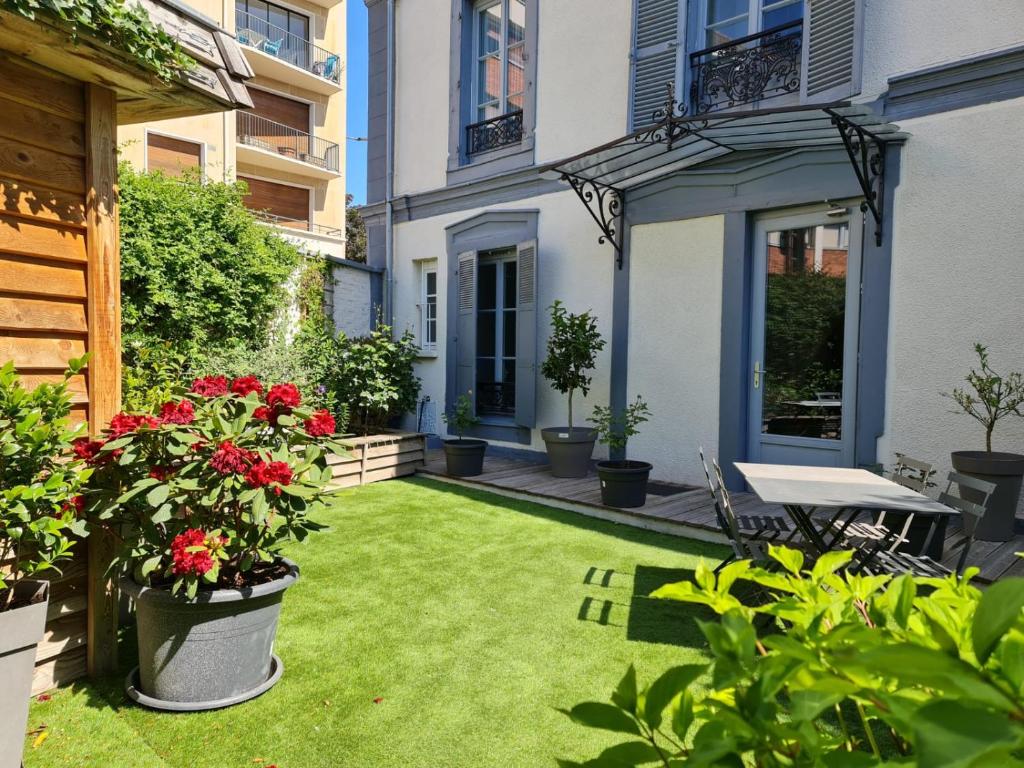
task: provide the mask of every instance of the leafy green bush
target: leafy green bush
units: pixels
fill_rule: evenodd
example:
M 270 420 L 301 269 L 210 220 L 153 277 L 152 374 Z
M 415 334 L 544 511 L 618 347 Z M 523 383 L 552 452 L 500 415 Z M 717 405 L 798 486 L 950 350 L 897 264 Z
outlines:
M 11 607 L 17 583 L 51 569 L 57 570 L 59 562 L 71 555 L 71 534 L 86 534 L 85 522 L 79 516 L 85 505 L 79 491 L 92 470 L 85 469 L 81 462 L 70 458 L 72 442 L 85 431 L 84 423 L 72 429 L 68 422 L 72 401 L 67 389 L 67 378 L 80 372 L 87 361 L 83 358 L 70 361 L 64 380 L 57 384 L 42 383 L 31 391 L 24 388 L 12 362 L 0 367 L 0 562 L 9 568 L 0 570 L 0 612 Z
M 465 431 L 480 423 L 480 418 L 476 415 L 471 391 L 460 394 L 456 400 L 453 408 L 442 415 L 444 422 L 454 430 L 459 440 L 463 440 Z
M 614 450 L 625 450 L 630 438 L 639 434 L 639 426 L 649 420 L 651 413 L 647 404 L 639 394 L 634 401 L 616 415 L 610 407 L 595 405 L 590 420 L 594 425 L 600 442 L 607 445 Z
M 339 354 L 334 384 L 337 400 L 348 406 L 352 426 L 365 435 L 384 429 L 394 419 L 415 409 L 421 385 L 413 370 L 418 354 L 418 346 L 412 333 L 407 331 L 398 339 L 392 338 L 392 328 L 381 324 L 366 337 L 348 339 L 342 335 L 338 336 Z
M 1007 579 L 980 591 L 967 582 L 977 571 L 945 579 L 856 575 L 844 570 L 853 552 L 829 552 L 806 571 L 800 551 L 772 547 L 771 554 L 782 568 L 771 570 L 755 568 L 747 561 L 731 563 L 716 576 L 702 563 L 693 582 L 665 585 L 651 596 L 704 604 L 721 616 L 720 622 L 698 622 L 709 644 L 713 662 L 672 668 L 642 690 L 631 667 L 608 703 L 587 702 L 565 713 L 578 723 L 632 737 L 585 763 L 559 761 L 561 766 L 813 766 L 855 768 L 874 766 L 1021 766 L 1024 759 L 1024 579 Z M 773 620 L 782 631 L 760 637 L 754 625 L 757 618 Z M 742 600 L 732 591 L 739 579 L 757 587 Z

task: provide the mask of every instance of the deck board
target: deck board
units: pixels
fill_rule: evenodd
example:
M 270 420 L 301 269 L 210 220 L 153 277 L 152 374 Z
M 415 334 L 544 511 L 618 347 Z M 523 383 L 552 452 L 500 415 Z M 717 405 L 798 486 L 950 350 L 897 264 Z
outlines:
M 719 529 L 713 503 L 707 489 L 681 487 L 681 492 L 664 496 L 649 495 L 644 507 L 632 510 L 607 507 L 602 504 L 598 479 L 594 471 L 582 479 L 553 478 L 545 464 L 507 457 L 486 457 L 483 474 L 470 478 L 451 478 L 447 476 L 443 451 L 427 451 L 425 466 L 418 472 L 436 479 L 482 489 L 588 515 L 610 519 L 625 524 L 657 530 L 668 534 L 727 543 Z M 1024 550 L 1024 530 L 1009 542 L 975 542 L 968 557 L 968 564 L 982 568 L 977 581 L 987 583 L 1009 576 L 1024 576 L 1024 559 L 1015 554 Z M 737 514 L 782 516 L 791 524 L 781 506 L 764 504 L 753 493 L 731 493 L 730 497 Z M 944 565 L 954 569 L 960 556 L 960 549 L 954 547 L 964 536 L 958 525 L 951 525 L 945 540 Z

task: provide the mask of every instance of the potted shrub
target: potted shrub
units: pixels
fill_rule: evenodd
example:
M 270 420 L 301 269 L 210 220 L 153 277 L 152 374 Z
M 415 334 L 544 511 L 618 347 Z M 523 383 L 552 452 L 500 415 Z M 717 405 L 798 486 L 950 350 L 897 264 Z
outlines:
M 0 680 L 3 684 L 0 696 L 0 768 L 17 768 L 21 765 L 37 646 L 43 638 L 48 608 L 48 583 L 33 578 L 48 571 L 59 571 L 60 562 L 71 555 L 71 534 L 85 535 L 85 521 L 79 517 L 84 504 L 80 490 L 89 473 L 78 460 L 69 459 L 72 440 L 85 430 L 84 424 L 73 430 L 67 425 L 72 401 L 67 389 L 67 378 L 81 371 L 85 358 L 71 361 L 63 383 L 43 384 L 30 391 L 24 389 L 12 362 L 0 367 Z
M 553 476 L 572 478 L 586 477 L 597 435 L 592 427 L 578 427 L 574 425 L 573 396 L 578 390 L 584 397 L 588 394 L 591 381 L 589 373 L 596 365 L 596 354 L 605 347 L 605 342 L 598 331 L 596 318 L 589 312 L 574 314 L 568 313 L 561 302 L 556 300 L 550 308 L 551 318 L 551 333 L 547 346 L 547 355 L 540 370 L 556 390 L 568 397 L 568 426 L 542 429 Z
M 416 408 L 420 390 L 420 382 L 414 373 L 419 350 L 414 337 L 408 330 L 398 339 L 393 338 L 392 328 L 380 325 L 366 337 L 356 338 L 338 337 L 338 362 L 334 372 L 332 387 L 340 404 L 347 406 L 352 429 L 359 434 L 368 435 L 382 432 L 398 419 Z
M 607 506 L 631 508 L 645 505 L 647 486 L 652 465 L 647 462 L 624 459 L 596 462 L 603 503 Z M 638 426 L 648 421 L 651 414 L 645 401 L 638 395 L 635 401 L 628 405 L 617 417 L 609 407 L 595 406 L 591 418 L 597 430 L 600 442 L 609 446 L 612 451 L 625 451 L 629 438 L 638 434 Z
M 467 429 L 479 423 L 480 419 L 475 414 L 471 391 L 458 396 L 453 409 L 443 415 L 444 422 L 457 434 L 456 439 L 446 439 L 443 443 L 447 466 L 448 475 L 467 477 L 479 475 L 483 472 L 483 465 L 487 442 L 480 439 L 465 439 L 464 434 Z
M 992 436 L 998 422 L 1008 416 L 1024 416 L 1024 374 L 1014 371 L 1004 376 L 996 373 L 989 364 L 987 347 L 976 342 L 975 348 L 980 364 L 966 376 L 967 387 L 956 388 L 947 396 L 954 400 L 963 412 L 980 422 L 985 427 L 985 451 L 963 450 L 951 452 L 952 465 L 956 471 L 994 483 L 997 487 L 990 498 L 987 513 L 977 525 L 975 534 L 978 539 L 989 541 L 1008 541 L 1013 537 L 1016 514 L 1024 473 L 1024 454 L 992 451 Z
M 279 555 L 282 544 L 322 528 L 310 517 L 325 504 L 324 487 L 331 474 L 322 454 L 324 447 L 343 452 L 333 441 L 334 419 L 327 411 L 302 408 L 300 390 L 292 383 L 272 385 L 267 391 L 255 377 L 207 376 L 196 380 L 188 394 L 174 397 L 153 414 L 118 414 L 101 440 L 78 442 L 76 450 L 95 470 L 90 482 L 89 516 L 108 528 L 124 542 L 114 564 L 120 573 L 120 588 L 135 599 L 140 663 L 125 683 L 130 698 L 152 708 L 184 711 L 218 708 L 247 700 L 268 690 L 280 677 L 284 667 L 272 651 L 284 593 L 300 576 L 297 565 Z

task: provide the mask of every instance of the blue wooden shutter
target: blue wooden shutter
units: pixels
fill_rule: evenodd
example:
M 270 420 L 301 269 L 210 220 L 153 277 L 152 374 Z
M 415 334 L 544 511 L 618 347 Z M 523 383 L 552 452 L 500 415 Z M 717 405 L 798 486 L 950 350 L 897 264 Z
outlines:
M 476 331 L 476 292 L 477 254 L 474 250 L 458 254 L 457 293 L 456 368 L 456 383 L 457 391 L 447 399 L 452 402 L 459 396 L 475 389 Z M 474 390 L 474 405 L 476 399 Z
M 675 85 L 675 99 L 682 101 L 683 79 L 682 60 L 685 49 L 680 32 L 680 17 L 679 8 L 682 0 L 635 0 L 635 13 L 631 59 L 630 126 L 632 130 L 651 124 L 653 113 L 664 104 L 666 97 L 665 83 L 672 81 Z
M 807 0 L 803 34 L 801 101 L 808 104 L 823 103 L 846 99 L 860 92 L 863 37 L 863 0 Z
M 518 273 L 518 297 L 516 319 L 516 371 L 515 394 L 515 419 L 517 426 L 534 427 L 536 419 L 537 342 L 538 328 L 537 293 L 537 240 L 531 240 L 517 245 Z

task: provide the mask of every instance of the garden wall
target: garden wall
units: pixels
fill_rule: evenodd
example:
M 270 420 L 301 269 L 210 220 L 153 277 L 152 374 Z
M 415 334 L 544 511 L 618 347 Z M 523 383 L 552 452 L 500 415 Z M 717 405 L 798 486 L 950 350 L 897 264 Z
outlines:
M 335 261 L 333 265 L 333 281 L 327 281 L 327 294 L 326 299 L 336 330 L 343 332 L 350 337 L 359 337 L 367 335 L 375 326 L 382 302 L 383 289 L 382 280 L 382 270 L 356 262 L 344 261 Z

